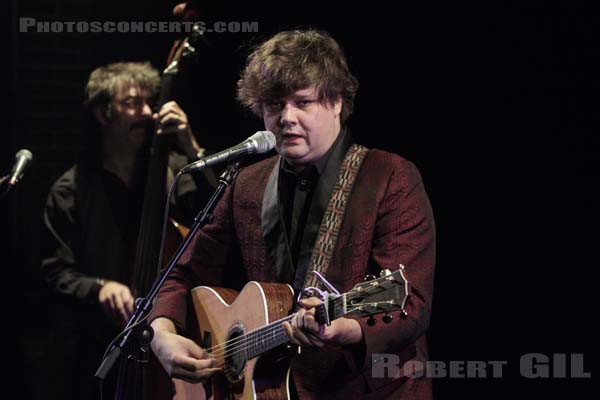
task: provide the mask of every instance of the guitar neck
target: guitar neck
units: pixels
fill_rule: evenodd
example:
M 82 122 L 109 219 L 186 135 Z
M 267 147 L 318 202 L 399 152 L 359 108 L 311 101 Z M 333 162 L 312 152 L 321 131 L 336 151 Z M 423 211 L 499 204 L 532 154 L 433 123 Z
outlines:
M 245 348 L 247 359 L 251 359 L 282 345 L 288 343 L 289 339 L 283 327 L 283 322 L 291 322 L 296 313 L 292 314 L 272 323 L 243 335 L 240 344 Z M 325 315 L 326 311 L 327 306 L 330 317 L 330 322 L 345 315 L 344 304 L 346 293 L 316 308 L 315 319 L 321 324 L 325 323 L 326 319 Z
M 288 342 L 288 337 L 283 327 L 283 322 L 290 322 L 295 314 L 293 314 L 284 318 L 243 335 L 243 340 L 245 345 L 247 360 L 258 356 Z
M 408 294 L 408 282 L 402 273 L 403 267 L 393 272 L 387 270 L 382 271 L 381 277 L 360 283 L 354 286 L 351 291 L 338 295 L 327 294 L 320 305 L 315 308 L 315 320 L 321 325 L 328 324 L 341 317 L 348 315 L 359 317 L 366 317 L 385 312 L 384 323 L 389 323 L 393 318 L 388 314 L 394 311 L 401 311 L 401 318 L 406 318 L 405 304 Z M 224 357 L 226 364 L 234 364 L 239 357 L 248 360 L 252 359 L 289 342 L 288 337 L 283 327 L 283 322 L 291 322 L 296 313 L 294 313 L 255 330 L 242 334 L 234 334 L 242 332 L 231 332 L 229 339 L 208 350 L 217 356 Z

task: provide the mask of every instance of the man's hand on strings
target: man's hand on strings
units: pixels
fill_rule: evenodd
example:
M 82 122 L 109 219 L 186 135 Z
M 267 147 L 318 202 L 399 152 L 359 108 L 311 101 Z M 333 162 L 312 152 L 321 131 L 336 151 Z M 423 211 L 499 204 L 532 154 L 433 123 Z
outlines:
M 205 380 L 209 378 L 215 373 L 223 370 L 217 367 L 217 360 L 191 340 L 177 334 L 174 324 L 169 320 L 165 318 L 158 318 L 150 324 L 154 330 L 154 336 L 151 345 L 154 352 L 165 370 L 171 377 L 183 380 L 192 383 L 197 383 Z

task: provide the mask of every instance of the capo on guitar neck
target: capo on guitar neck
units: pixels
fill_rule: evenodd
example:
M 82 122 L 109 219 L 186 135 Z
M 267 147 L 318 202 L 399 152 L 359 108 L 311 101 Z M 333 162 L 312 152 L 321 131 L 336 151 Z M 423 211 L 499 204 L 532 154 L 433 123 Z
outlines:
M 329 291 L 319 289 L 315 287 L 308 287 L 302 290 L 302 292 L 298 294 L 297 302 L 299 302 L 302 297 L 319 297 L 323 302 L 322 307 L 317 308 L 317 320 L 321 319 L 328 327 L 331 323 L 329 312 L 329 300 L 337 298 L 341 296 L 339 292 L 332 284 L 328 282 L 324 276 L 317 271 L 311 271 Z

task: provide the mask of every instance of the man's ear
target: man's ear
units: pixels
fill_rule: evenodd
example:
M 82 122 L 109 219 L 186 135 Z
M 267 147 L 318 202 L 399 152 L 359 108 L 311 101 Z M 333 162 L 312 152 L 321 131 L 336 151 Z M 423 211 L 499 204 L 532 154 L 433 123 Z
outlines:
M 336 115 L 340 115 L 341 113 L 343 101 L 341 96 L 337 96 L 339 97 L 333 102 L 333 108 Z
M 101 126 L 105 126 L 109 124 L 111 119 L 111 115 L 108 106 L 98 104 L 93 107 L 92 111 L 94 116 L 97 121 Z

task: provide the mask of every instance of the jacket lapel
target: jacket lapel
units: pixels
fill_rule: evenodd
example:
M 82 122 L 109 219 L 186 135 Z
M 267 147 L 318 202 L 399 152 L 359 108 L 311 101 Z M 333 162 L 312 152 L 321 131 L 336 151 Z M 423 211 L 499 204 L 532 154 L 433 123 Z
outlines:
M 278 187 L 279 173 L 281 158 L 280 162 L 276 162 L 270 175 L 263 195 L 261 217 L 261 225 L 268 256 L 272 266 L 269 276 L 273 281 L 287 282 L 291 282 L 294 272 L 294 268 L 291 259 L 291 253 L 290 248 L 283 225 L 283 220 L 278 195 Z

